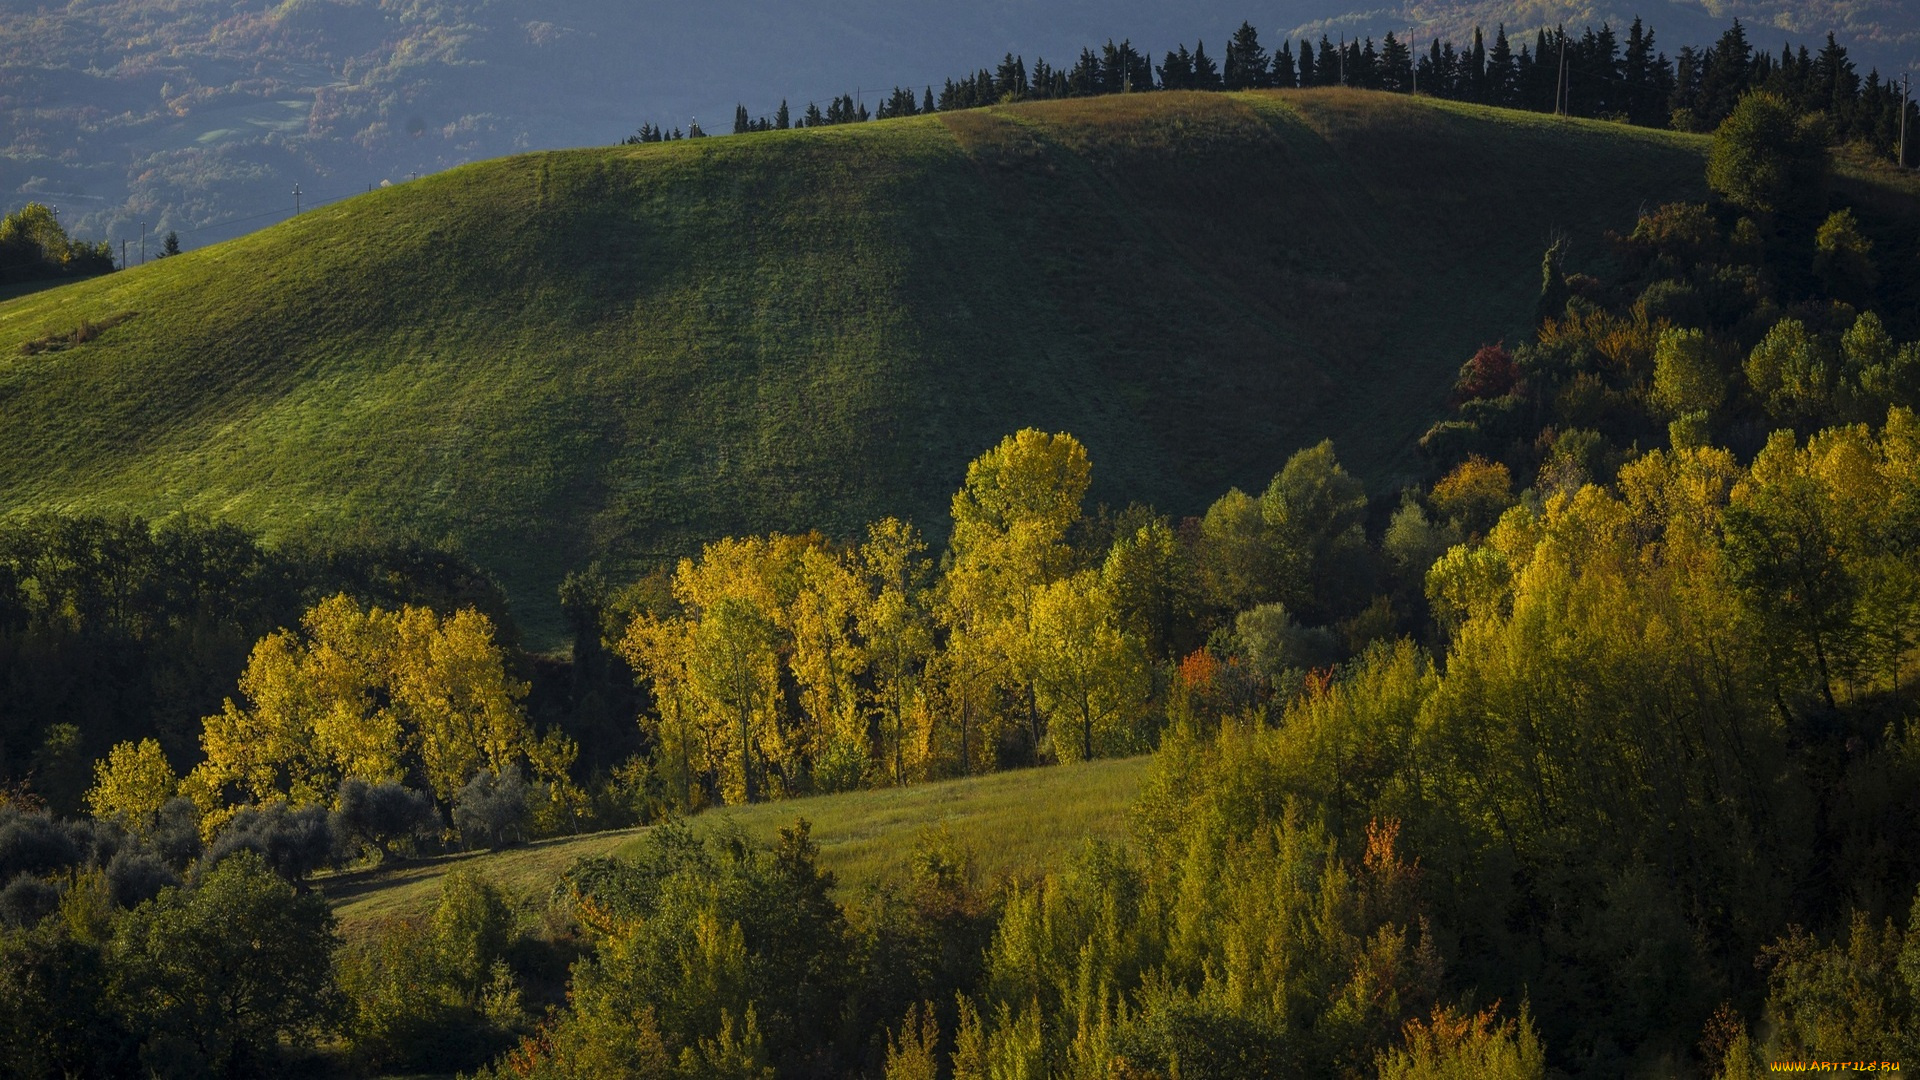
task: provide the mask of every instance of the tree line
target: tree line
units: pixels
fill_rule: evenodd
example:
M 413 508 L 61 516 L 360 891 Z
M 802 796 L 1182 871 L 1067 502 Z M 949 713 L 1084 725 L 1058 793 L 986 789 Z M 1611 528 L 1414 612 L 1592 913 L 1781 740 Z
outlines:
M 1510 38 L 1502 24 L 1489 41 L 1478 27 L 1469 43 L 1433 40 L 1424 46 L 1389 31 L 1382 40 L 1284 40 L 1270 53 L 1253 24 L 1242 23 L 1215 59 L 1201 42 L 1167 51 L 1158 63 L 1127 40 L 1083 49 L 1073 64 L 1063 67 L 1009 53 L 997 64 L 916 92 L 896 86 L 870 108 L 852 93 L 835 98 L 824 111 L 811 102 L 796 118 L 784 100 L 773 117 L 752 117 L 744 105 L 737 105 L 733 133 L 831 125 L 985 106 L 1004 102 L 1167 90 L 1232 90 L 1326 86 L 1350 86 L 1695 132 L 1714 131 L 1747 92 L 1764 89 L 1825 122 L 1824 137 L 1837 144 L 1860 144 L 1882 159 L 1897 155 L 1905 93 L 1899 82 L 1871 69 L 1864 75 L 1832 33 L 1817 50 L 1784 43 L 1778 55 L 1755 46 L 1739 19 L 1709 47 L 1684 45 L 1671 55 L 1657 45 L 1655 30 L 1635 17 L 1624 38 L 1609 23 L 1573 32 L 1562 26 L 1538 30 L 1531 40 Z M 663 141 L 680 135 L 649 123 L 627 142 Z

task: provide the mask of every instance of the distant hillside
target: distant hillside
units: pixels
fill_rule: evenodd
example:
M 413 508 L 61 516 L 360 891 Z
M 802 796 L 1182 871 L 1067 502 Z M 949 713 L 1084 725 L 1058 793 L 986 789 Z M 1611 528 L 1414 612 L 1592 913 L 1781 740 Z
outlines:
M 190 512 L 233 518 L 275 536 L 372 528 L 455 537 L 500 577 L 537 641 L 558 639 L 557 581 L 596 557 L 626 566 L 688 552 L 715 535 L 816 527 L 846 535 L 882 513 L 911 514 L 937 542 L 967 460 L 1024 425 L 1077 433 L 1093 454 L 1096 498 L 1195 514 L 1229 485 L 1260 486 L 1294 450 L 1331 436 L 1346 464 L 1386 492 L 1420 470 L 1414 441 L 1441 410 L 1458 365 L 1481 343 L 1529 328 L 1545 244 L 1564 232 L 1579 263 L 1644 206 L 1702 194 L 1704 138 L 1331 89 L 1243 94 L 1160 94 L 1028 104 L 873 124 L 624 148 L 536 154 L 469 166 L 320 209 L 240 240 L 0 305 L 0 395 L 9 425 L 0 449 L 0 506 Z
M 138 246 L 142 221 L 153 236 L 180 229 L 189 249 L 256 229 L 291 213 L 297 183 L 308 207 L 415 175 L 513 152 L 614 143 L 644 122 L 728 131 L 736 102 L 758 115 L 862 90 L 866 105 L 895 85 L 922 87 L 993 64 L 1007 51 L 1069 64 L 1083 47 L 1126 37 L 1153 56 L 1203 38 L 1217 60 L 1232 29 L 1249 19 L 1274 48 L 1283 36 L 1438 35 L 1465 41 L 1476 24 L 1530 36 L 1539 27 L 1648 19 L 1666 51 L 1712 42 L 1736 14 L 1750 20 L 1756 47 L 1777 51 L 1783 33 L 1814 44 L 1829 30 L 1838 31 L 1863 65 L 1907 65 L 1920 23 L 1913 0 L 1649 0 L 1635 5 L 1609 0 L 1207 0 L 1179 5 L 1063 0 L 1016 4 L 903 5 L 876 0 L 677 4 L 563 0 L 114 0 L 83 4 L 27 0 L 0 6 L 0 212 L 33 198 L 57 205 L 77 238 Z

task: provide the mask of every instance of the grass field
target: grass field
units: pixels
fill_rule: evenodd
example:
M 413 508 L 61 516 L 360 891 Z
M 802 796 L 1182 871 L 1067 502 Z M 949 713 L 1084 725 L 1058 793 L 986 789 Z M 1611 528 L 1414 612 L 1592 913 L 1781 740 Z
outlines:
M 898 876 L 923 831 L 943 828 L 972 859 L 983 884 L 1004 876 L 1036 876 L 1057 865 L 1090 838 L 1117 838 L 1124 834 L 1126 811 L 1138 791 L 1150 758 L 1137 758 L 1025 770 L 903 788 L 807 798 L 710 811 L 691 820 L 702 833 L 732 822 L 756 839 L 770 843 L 780 828 L 807 818 L 824 866 L 835 873 L 843 897 Z M 504 852 L 464 854 L 322 878 L 318 886 L 333 901 L 345 933 L 374 919 L 420 913 L 435 902 L 441 878 L 452 869 L 467 868 L 519 897 L 544 897 L 562 871 L 580 858 L 624 855 L 634 848 L 644 830 L 636 829 L 549 840 Z
M 1077 433 L 1093 454 L 1096 499 L 1195 514 L 1230 485 L 1261 486 L 1294 450 L 1332 436 L 1346 464 L 1387 492 L 1420 470 L 1414 443 L 1441 408 L 1457 366 L 1481 343 L 1526 332 L 1549 239 L 1570 236 L 1577 261 L 1602 255 L 1604 230 L 1629 227 L 1639 207 L 1701 195 L 1704 139 L 1351 90 L 1233 94 L 1171 93 L 1023 104 L 846 127 L 529 155 L 468 166 L 328 206 L 224 245 L 0 303 L 0 511 L 124 509 L 230 517 L 273 538 L 370 530 L 455 539 L 501 580 L 536 647 L 560 641 L 557 581 L 596 558 L 619 573 L 725 534 L 815 528 L 846 536 L 880 514 L 905 514 L 942 541 L 946 502 L 972 456 L 1025 424 Z

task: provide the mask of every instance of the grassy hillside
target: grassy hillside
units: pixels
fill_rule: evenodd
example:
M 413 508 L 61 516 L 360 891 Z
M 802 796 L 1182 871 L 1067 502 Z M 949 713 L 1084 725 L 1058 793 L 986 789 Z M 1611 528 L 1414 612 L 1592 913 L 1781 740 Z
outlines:
M 1002 773 L 900 789 L 858 792 L 722 809 L 692 818 L 696 830 L 706 831 L 732 823 L 760 841 L 771 843 L 780 828 L 806 817 L 826 868 L 834 871 L 843 894 L 856 895 L 870 885 L 898 879 L 923 832 L 943 827 L 962 850 L 970 853 L 983 883 L 1005 875 L 1035 876 L 1057 866 L 1090 838 L 1115 838 L 1125 833 L 1125 813 L 1144 779 L 1149 758 L 1141 757 Z M 319 885 L 333 902 L 347 932 L 371 919 L 422 912 L 436 900 L 443 874 L 464 867 L 517 895 L 539 896 L 552 886 L 558 875 L 580 858 L 618 856 L 632 849 L 643 829 L 545 841 L 505 852 L 468 854 L 322 879 Z
M 842 534 L 883 513 L 907 514 L 941 539 L 946 501 L 971 457 L 1023 424 L 1076 432 L 1093 453 L 1096 498 L 1193 514 L 1229 485 L 1259 486 L 1295 449 L 1332 436 L 1344 460 L 1384 490 L 1419 468 L 1413 443 L 1441 407 L 1456 366 L 1482 342 L 1525 331 L 1538 286 L 1540 252 L 1556 232 L 1572 236 L 1577 259 L 1646 204 L 1701 195 L 1703 139 L 1405 98 L 1334 90 L 1230 95 L 1162 94 L 1029 104 L 848 127 L 518 157 L 474 165 L 336 204 L 224 245 L 0 304 L 1 506 L 228 516 L 273 536 L 369 528 L 455 537 L 502 579 L 537 643 L 557 638 L 556 582 L 595 557 L 626 565 L 688 552 L 717 534 L 815 527 Z

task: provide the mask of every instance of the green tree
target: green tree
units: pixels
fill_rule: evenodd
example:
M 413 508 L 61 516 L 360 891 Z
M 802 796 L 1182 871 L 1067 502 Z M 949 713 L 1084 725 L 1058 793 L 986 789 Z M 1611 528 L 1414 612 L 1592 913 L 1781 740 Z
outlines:
M 1745 95 L 1714 134 L 1707 172 L 1709 187 L 1732 203 L 1751 212 L 1790 218 L 1810 218 L 1824 206 L 1828 155 L 1824 141 L 1816 127 L 1786 100 L 1770 92 L 1756 91 Z
M 120 917 L 110 945 L 114 996 L 137 1030 L 145 1033 L 142 1062 L 161 1071 L 234 1076 L 266 1070 L 279 1051 L 281 1040 L 306 1043 L 331 1027 L 335 1011 L 331 980 L 334 919 L 324 897 L 314 892 L 298 893 L 252 852 L 241 851 L 225 859 L 194 889 L 171 888 Z
M 1199 605 L 1198 584 L 1188 551 L 1163 518 L 1156 517 L 1130 534 L 1118 538 L 1110 549 L 1101 570 L 1102 586 L 1112 603 L 1117 621 L 1146 645 L 1150 658 L 1165 662 L 1186 651 Z
M 51 918 L 27 930 L 0 929 L 0 1077 L 18 1078 L 138 1075 L 141 1071 L 136 1054 L 138 1041 L 108 996 L 111 973 L 97 944 L 72 933 L 63 919 Z
M 1199 570 L 1204 595 L 1211 605 L 1231 612 L 1264 601 L 1283 598 L 1297 602 L 1305 589 L 1308 569 L 1304 551 L 1283 541 L 1270 526 L 1261 501 L 1235 488 L 1213 502 L 1202 519 Z
M 1814 270 L 1830 296 L 1863 307 L 1871 303 L 1878 280 L 1878 273 L 1872 258 L 1872 242 L 1861 232 L 1858 220 L 1850 208 L 1832 212 L 1815 233 Z
M 778 691 L 779 665 L 776 650 L 776 626 L 767 612 L 748 598 L 726 596 L 704 611 L 694 631 L 689 671 L 691 687 L 715 717 L 726 717 L 731 726 L 729 768 L 724 786 L 731 801 L 751 803 L 761 799 L 762 781 L 780 724 Z
M 1774 324 L 1749 355 L 1743 367 L 1753 393 L 1775 419 L 1784 422 L 1804 421 L 1822 416 L 1831 405 L 1837 367 L 1828 345 L 1797 319 L 1785 318 Z
M 1314 622 L 1328 622 L 1365 593 L 1368 551 L 1363 528 L 1368 505 L 1364 485 L 1340 466 L 1330 440 L 1293 454 L 1260 499 L 1262 515 L 1277 545 L 1303 554 L 1308 577 L 1304 594 L 1296 598 L 1300 612 Z
M 1716 350 L 1704 332 L 1698 329 L 1671 328 L 1662 332 L 1655 349 L 1654 379 L 1651 397 L 1655 404 L 1672 418 L 1695 412 L 1711 412 L 1719 407 L 1725 396 L 1726 386 Z

